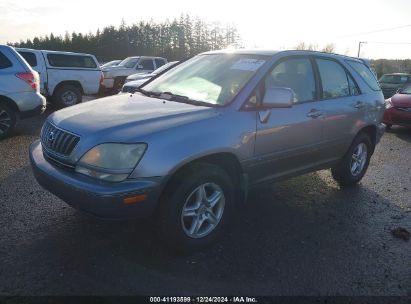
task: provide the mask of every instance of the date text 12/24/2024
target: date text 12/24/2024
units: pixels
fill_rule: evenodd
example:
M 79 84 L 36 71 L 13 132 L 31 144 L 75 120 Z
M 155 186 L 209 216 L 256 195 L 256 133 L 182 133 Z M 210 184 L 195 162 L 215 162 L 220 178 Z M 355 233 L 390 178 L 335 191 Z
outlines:
M 245 297 L 241 296 L 235 297 L 208 297 L 204 296 L 194 297 L 187 297 L 181 296 L 183 297 L 150 297 L 150 303 L 258 303 L 258 300 L 254 297 Z

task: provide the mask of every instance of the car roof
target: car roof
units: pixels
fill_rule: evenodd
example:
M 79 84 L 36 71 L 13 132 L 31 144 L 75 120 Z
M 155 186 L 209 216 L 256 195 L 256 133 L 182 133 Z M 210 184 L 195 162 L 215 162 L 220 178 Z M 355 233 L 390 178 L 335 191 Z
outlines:
M 273 56 L 280 53 L 289 53 L 295 55 L 318 55 L 343 58 L 353 60 L 364 63 L 362 59 L 334 53 L 330 53 L 318 51 L 302 50 L 296 50 L 292 49 L 286 50 L 281 50 L 259 49 L 224 49 L 220 50 L 205 52 L 201 54 L 235 54 L 250 55 L 254 55 Z
M 22 51 L 43 52 L 51 54 L 58 54 L 75 55 L 91 56 L 95 56 L 94 55 L 85 53 L 69 52 L 65 51 L 60 51 L 46 50 L 42 50 L 26 48 L 16 48 L 17 51 Z

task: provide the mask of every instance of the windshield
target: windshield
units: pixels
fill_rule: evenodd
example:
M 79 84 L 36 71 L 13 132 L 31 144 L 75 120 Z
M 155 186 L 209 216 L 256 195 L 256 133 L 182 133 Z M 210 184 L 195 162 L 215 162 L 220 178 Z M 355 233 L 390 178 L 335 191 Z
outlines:
M 383 75 L 379 80 L 380 83 L 398 84 L 403 84 L 408 82 L 408 76 L 402 75 Z
M 268 56 L 229 54 L 208 54 L 197 56 L 177 66 L 144 86 L 144 90 L 156 93 L 169 93 L 184 96 L 189 99 L 203 102 L 214 105 L 226 105 L 232 100 L 258 70 L 267 60 Z
M 119 63 L 118 66 L 121 66 L 127 68 L 132 68 L 136 65 L 139 60 L 139 57 L 128 57 Z
M 170 62 L 165 64 L 152 72 L 154 74 L 158 74 L 169 68 L 174 65 L 178 63 L 178 61 L 173 61 L 175 62 Z

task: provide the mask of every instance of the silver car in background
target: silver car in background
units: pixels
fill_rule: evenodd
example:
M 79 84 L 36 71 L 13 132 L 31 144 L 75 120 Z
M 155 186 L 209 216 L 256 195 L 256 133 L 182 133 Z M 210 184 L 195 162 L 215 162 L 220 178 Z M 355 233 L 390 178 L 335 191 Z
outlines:
M 197 249 L 207 245 L 221 235 L 235 214 L 235 209 L 245 202 L 248 188 L 265 182 L 287 178 L 321 169 L 331 168 L 333 176 L 342 187 L 356 185 L 365 174 L 375 147 L 384 131 L 384 126 L 381 122 L 384 110 L 384 99 L 374 74 L 360 59 L 311 51 L 269 51 L 240 50 L 208 52 L 198 55 L 168 71 L 138 89 L 138 93 L 118 95 L 61 110 L 50 115 L 43 127 L 40 140 L 30 146 L 30 158 L 36 178 L 41 185 L 74 207 L 102 217 L 119 218 L 152 216 L 160 235 L 165 242 L 179 249 Z
M 22 56 L 18 54 L 14 48 L 4 45 L 0 45 L 0 140 L 11 134 L 18 120 L 40 114 L 44 112 L 46 107 L 46 99 L 40 93 L 40 78 L 38 73 L 34 71 Z

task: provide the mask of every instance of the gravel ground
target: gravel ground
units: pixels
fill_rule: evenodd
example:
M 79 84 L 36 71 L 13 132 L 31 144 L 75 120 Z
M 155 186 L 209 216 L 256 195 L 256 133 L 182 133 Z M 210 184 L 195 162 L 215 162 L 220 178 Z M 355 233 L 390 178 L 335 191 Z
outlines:
M 45 115 L 20 122 L 13 137 L 0 142 L 0 295 L 168 295 L 172 294 L 211 295 L 229 294 L 262 295 L 411 295 L 411 242 L 393 236 L 391 230 L 401 227 L 411 231 L 411 129 L 395 128 L 385 134 L 373 157 L 367 174 L 359 186 L 349 190 L 341 190 L 332 178 L 329 171 L 321 171 L 255 189 L 250 194 L 248 204 L 239 211 L 238 219 L 229 233 L 218 243 L 209 249 L 187 256 L 174 256 L 163 249 L 154 238 L 149 221 L 105 221 L 91 217 L 73 209 L 51 194 L 43 190 L 35 181 L 28 161 L 28 145 L 37 138 Z

